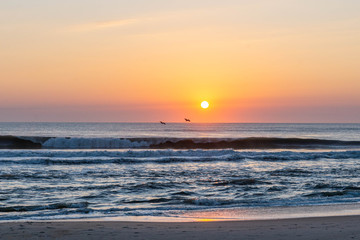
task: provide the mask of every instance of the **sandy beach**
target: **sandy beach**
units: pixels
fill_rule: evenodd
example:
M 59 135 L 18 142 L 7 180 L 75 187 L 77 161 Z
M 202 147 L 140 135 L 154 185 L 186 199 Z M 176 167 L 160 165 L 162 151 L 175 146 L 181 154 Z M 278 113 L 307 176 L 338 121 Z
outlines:
M 20 222 L 0 223 L 1 239 L 91 239 L 182 239 L 242 239 L 246 240 L 255 239 L 307 239 L 305 240 L 314 239 L 360 239 L 360 216 L 337 216 L 335 217 L 322 217 L 274 220 L 236 221 L 208 222 L 182 222 L 178 223 L 154 222 L 131 222 L 109 221 L 100 221 L 48 222 Z

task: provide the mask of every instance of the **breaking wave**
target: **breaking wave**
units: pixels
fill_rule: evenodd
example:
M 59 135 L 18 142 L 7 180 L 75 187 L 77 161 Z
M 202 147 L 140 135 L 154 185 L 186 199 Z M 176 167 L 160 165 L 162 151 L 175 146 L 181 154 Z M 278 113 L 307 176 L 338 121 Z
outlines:
M 320 159 L 353 159 L 360 158 L 360 151 L 321 151 L 309 152 L 287 151 L 278 151 L 274 152 L 268 151 L 243 151 L 227 149 L 228 150 L 175 150 L 171 149 L 165 150 L 152 150 L 147 150 L 57 150 L 0 150 L 0 165 L 9 164 L 54 165 L 75 165 L 98 164 L 131 164 L 154 163 L 161 164 L 187 162 L 219 162 L 223 161 L 230 162 L 238 162 L 246 160 L 263 161 L 296 161 L 305 160 L 312 161 Z
M 5 136 L 0 136 L 0 149 L 88 149 L 316 149 L 318 148 L 333 149 L 344 147 L 349 148 L 360 148 L 360 141 L 347 141 L 319 139 L 291 138 L 271 138 L 261 137 L 239 138 L 151 138 L 83 138 L 61 137 L 27 137 Z

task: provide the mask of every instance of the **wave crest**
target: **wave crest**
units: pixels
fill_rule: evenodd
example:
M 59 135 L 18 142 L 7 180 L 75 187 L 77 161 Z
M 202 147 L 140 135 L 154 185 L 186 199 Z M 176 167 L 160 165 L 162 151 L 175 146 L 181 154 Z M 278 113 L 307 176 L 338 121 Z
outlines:
M 321 159 L 360 159 L 360 151 L 321 151 L 309 152 L 287 151 L 274 152 L 268 151 L 248 151 L 226 150 L 170 150 L 130 150 L 126 151 L 120 150 L 116 151 L 104 150 L 26 150 L 19 151 L 15 150 L 0 150 L 0 165 L 7 164 L 54 165 L 76 165 L 99 164 L 138 164 L 149 163 L 164 164 L 186 162 L 217 162 L 221 161 L 236 162 L 249 160 L 254 161 L 269 161 L 273 162 L 284 161 L 297 161 L 306 160 L 311 161 Z M 297 169 L 291 169 L 287 171 L 289 175 L 294 174 L 307 174 Z M 276 171 L 274 175 L 278 174 Z
M 0 149 L 36 149 L 40 148 L 47 149 L 302 149 L 314 149 L 318 148 L 333 149 L 344 147 L 347 148 L 356 148 L 360 147 L 360 141 L 348 141 L 317 139 L 289 138 L 270 138 L 262 137 L 240 138 L 232 138 L 228 139 L 220 138 L 81 138 L 59 137 L 26 137 L 4 136 L 0 136 Z

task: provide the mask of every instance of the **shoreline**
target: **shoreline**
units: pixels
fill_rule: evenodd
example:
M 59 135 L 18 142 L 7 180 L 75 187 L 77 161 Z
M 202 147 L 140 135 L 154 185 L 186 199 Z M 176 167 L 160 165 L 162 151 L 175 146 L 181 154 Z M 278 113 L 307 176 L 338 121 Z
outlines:
M 1 239 L 64 239 L 68 240 L 77 239 L 178 239 L 243 239 L 247 240 L 254 239 L 267 239 L 271 240 L 280 239 L 344 239 L 360 239 L 360 229 L 358 225 L 360 221 L 360 215 L 355 215 L 351 216 L 336 216 L 264 220 L 222 221 L 198 222 L 142 222 L 120 221 L 66 221 L 16 222 L 0 223 Z
M 0 220 L 0 223 L 33 222 L 99 222 L 170 222 L 174 223 L 187 222 L 220 221 L 250 221 L 291 219 L 308 218 L 346 216 L 360 216 L 360 203 L 340 203 L 336 204 L 309 205 L 297 206 L 284 206 L 262 207 L 253 207 L 219 208 L 185 211 L 182 213 L 171 214 L 170 216 L 124 216 L 91 216 L 90 213 L 88 217 L 80 218 L 68 218 L 38 219 L 34 218 L 30 219 Z

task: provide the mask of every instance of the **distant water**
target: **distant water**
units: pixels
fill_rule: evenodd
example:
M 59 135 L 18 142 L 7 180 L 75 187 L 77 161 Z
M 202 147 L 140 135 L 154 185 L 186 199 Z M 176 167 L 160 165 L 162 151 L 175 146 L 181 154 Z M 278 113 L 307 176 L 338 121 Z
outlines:
M 213 124 L 171 123 L 164 125 L 157 123 L 0 123 L 0 221 L 17 220 L 36 220 L 147 216 L 174 217 L 183 215 L 193 211 L 204 210 L 288 206 L 309 206 L 323 204 L 358 203 L 360 195 L 360 124 Z

